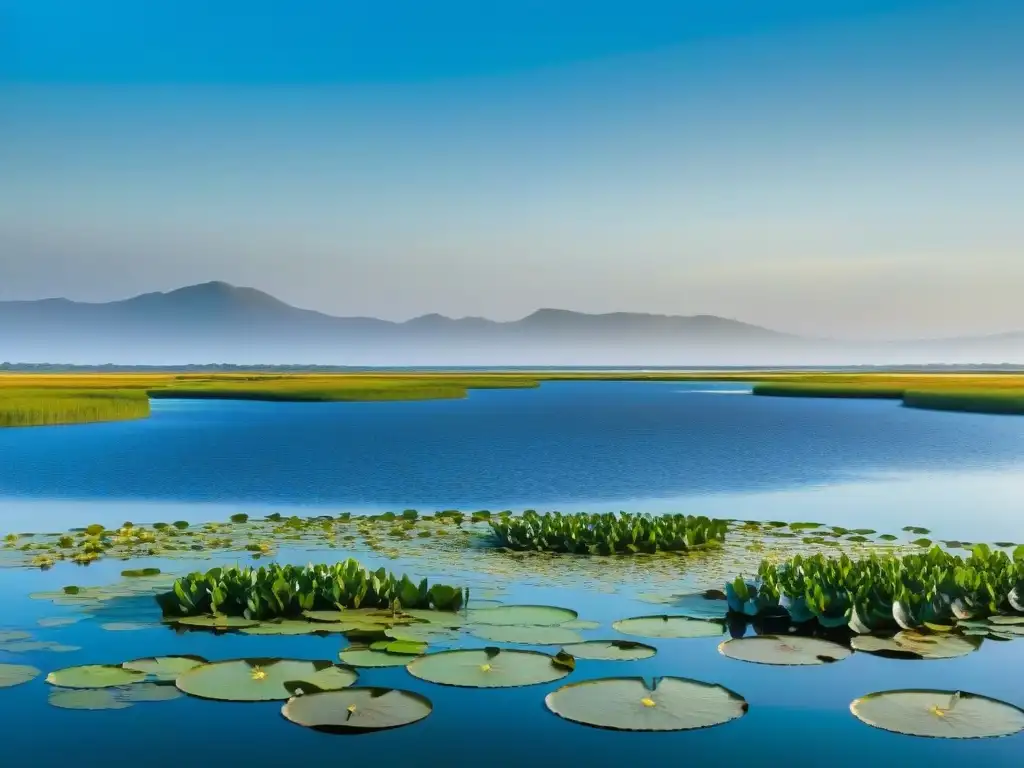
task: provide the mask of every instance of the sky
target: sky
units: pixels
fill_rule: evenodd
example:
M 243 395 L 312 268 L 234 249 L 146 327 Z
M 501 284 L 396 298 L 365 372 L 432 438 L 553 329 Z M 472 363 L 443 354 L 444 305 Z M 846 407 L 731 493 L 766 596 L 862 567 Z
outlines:
M 513 0 L 368 3 L 248 0 L 0 0 L 0 301 L 52 297 L 105 301 L 212 280 L 259 288 L 293 304 L 334 314 L 404 319 L 428 313 L 515 320 L 539 308 L 721 315 L 789 332 L 854 339 L 937 337 L 1024 329 L 1019 291 L 1024 278 L 1024 5 L 1017 0 L 631 0 Z

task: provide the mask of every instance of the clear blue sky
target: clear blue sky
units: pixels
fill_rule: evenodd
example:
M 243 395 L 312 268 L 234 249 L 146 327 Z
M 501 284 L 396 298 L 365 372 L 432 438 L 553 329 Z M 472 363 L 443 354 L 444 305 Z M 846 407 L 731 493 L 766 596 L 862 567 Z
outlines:
M 822 0 L 411 2 L 140 0 L 0 0 L 0 300 L 53 296 L 106 300 L 213 279 L 260 287 L 296 304 L 338 314 L 367 314 L 399 319 L 429 312 L 514 318 L 546 305 L 582 310 L 721 314 L 786 330 L 860 337 L 938 335 L 1024 328 L 1017 291 L 1024 281 L 1024 7 L 1016 0 Z

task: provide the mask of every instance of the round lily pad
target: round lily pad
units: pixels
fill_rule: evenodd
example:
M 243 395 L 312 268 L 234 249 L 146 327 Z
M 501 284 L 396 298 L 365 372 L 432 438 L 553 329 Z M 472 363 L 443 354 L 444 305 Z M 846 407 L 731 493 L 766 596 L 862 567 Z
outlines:
M 143 682 L 117 689 L 100 689 L 105 691 L 112 690 L 121 700 L 132 703 L 157 702 L 170 701 L 184 696 L 176 687 L 149 682 Z
M 56 687 L 76 689 L 87 689 L 110 688 L 143 681 L 146 676 L 144 672 L 126 669 L 119 665 L 86 665 L 67 668 L 50 673 L 46 678 L 46 682 Z
M 194 616 L 175 619 L 175 623 L 181 626 L 199 628 L 222 630 L 238 629 L 254 627 L 260 624 L 258 621 L 246 619 L 242 617 L 226 616 Z
M 361 647 L 350 647 L 340 652 L 339 659 L 348 666 L 368 668 L 379 667 L 404 667 L 418 656 L 416 655 L 395 654 L 384 650 L 377 650 Z
M 760 664 L 794 666 L 820 665 L 840 661 L 850 656 L 852 652 L 843 646 L 813 637 L 764 635 L 733 639 L 723 642 L 718 649 L 723 655 L 737 660 Z
M 0 645 L 0 650 L 11 653 L 24 653 L 37 652 L 41 651 L 63 653 L 81 650 L 80 646 L 75 646 L 57 643 L 49 641 L 21 641 Z
M 570 673 L 570 669 L 557 663 L 554 658 L 540 652 L 488 648 L 482 649 L 445 651 L 421 656 L 406 667 L 411 675 L 427 681 L 443 685 L 476 688 L 492 688 L 515 687 L 546 683 L 561 679 Z
M 559 626 L 565 629 L 571 629 L 581 631 L 595 630 L 600 628 L 601 626 L 600 622 L 578 619 L 559 625 Z
M 496 642 L 530 645 L 563 645 L 583 642 L 583 637 L 576 631 L 558 626 L 511 626 L 497 625 L 491 626 L 483 625 L 469 628 L 469 634 L 480 639 Z
M 563 646 L 562 650 L 578 659 L 591 660 L 618 661 L 627 661 L 647 659 L 656 655 L 656 648 L 645 644 L 625 640 L 599 641 L 588 641 Z
M 35 667 L 23 665 L 0 664 L 0 688 L 5 688 L 17 686 L 31 681 L 40 675 L 41 671 Z
M 146 624 L 134 622 L 112 622 L 102 624 L 101 629 L 109 631 L 136 631 L 154 628 L 157 624 Z
M 457 638 L 457 633 L 443 627 L 425 624 L 392 627 L 385 630 L 386 636 L 395 640 L 411 642 L 434 643 Z
M 290 636 L 309 635 L 329 631 L 325 629 L 334 625 L 301 620 L 282 620 L 275 622 L 264 622 L 255 626 L 241 628 L 240 632 L 249 635 L 276 636 Z M 347 624 L 345 630 L 349 630 Z
M 432 704 L 426 697 L 413 692 L 384 688 L 360 688 L 323 692 L 291 698 L 282 708 L 282 715 L 293 723 L 319 731 L 331 733 L 345 733 L 375 731 L 396 728 L 417 722 L 427 717 L 432 712 Z
M 405 611 L 406 615 L 418 621 L 425 622 L 433 626 L 453 629 L 463 626 L 466 622 L 466 617 L 460 614 L 449 611 L 443 611 L 428 609 L 410 609 Z
M 967 636 L 947 633 L 926 635 L 913 631 L 902 631 L 890 638 L 870 635 L 854 636 L 851 640 L 851 646 L 856 651 L 887 657 L 918 659 L 946 659 L 962 657 L 979 649 L 983 641 L 983 636 Z
M 324 661 L 320 662 L 282 659 L 240 659 L 198 666 L 180 675 L 176 681 L 177 687 L 185 693 L 200 698 L 227 701 L 260 701 L 283 700 L 295 695 L 298 690 L 312 691 L 337 690 L 354 684 L 358 676 L 354 670 Z
M 469 622 L 476 625 L 509 626 L 554 626 L 578 619 L 578 613 L 569 609 L 550 606 L 528 605 L 502 605 L 497 607 L 473 609 L 468 611 Z
M 970 739 L 1009 736 L 1024 731 L 1024 710 L 1004 702 L 971 693 L 930 690 L 896 690 L 871 694 L 853 701 L 850 706 L 851 712 L 861 721 L 876 728 L 908 735 L 937 738 Z
M 640 637 L 673 639 L 684 638 L 718 637 L 724 634 L 724 625 L 717 622 L 694 619 L 686 616 L 667 616 L 663 615 L 632 618 L 618 621 L 612 624 L 613 629 L 623 634 Z
M 615 678 L 586 681 L 565 686 L 547 695 L 545 703 L 549 710 L 562 718 L 585 725 L 614 730 L 637 731 L 678 731 L 705 728 L 722 724 L 743 717 L 749 706 L 741 696 L 721 686 L 688 679 L 668 677 L 656 679 L 651 686 L 641 678 Z
M 122 665 L 124 669 L 144 673 L 149 680 L 161 682 L 173 682 L 180 675 L 196 667 L 207 663 L 205 659 L 197 656 L 168 656 L 143 658 L 127 662 Z
M 83 690 L 63 689 L 51 691 L 47 702 L 52 706 L 63 709 L 96 711 L 103 710 L 115 710 L 126 709 L 133 706 L 132 702 L 125 700 L 117 695 L 116 689 L 99 689 Z
M 416 656 L 424 654 L 426 652 L 428 645 L 421 642 L 401 640 L 393 640 L 389 639 L 374 643 L 370 646 L 371 650 L 385 651 L 387 653 L 410 656 Z

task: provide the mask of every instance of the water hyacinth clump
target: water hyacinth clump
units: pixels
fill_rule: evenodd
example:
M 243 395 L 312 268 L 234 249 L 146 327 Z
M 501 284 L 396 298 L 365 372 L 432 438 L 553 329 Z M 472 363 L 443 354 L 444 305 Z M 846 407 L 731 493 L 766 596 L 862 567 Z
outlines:
M 752 616 L 774 613 L 786 614 L 795 623 L 814 621 L 826 628 L 848 627 L 854 632 L 864 634 L 879 630 L 901 628 L 905 630 L 953 628 L 957 623 L 1003 616 L 1024 615 L 1024 546 L 1018 547 L 1012 555 L 977 544 L 966 559 L 936 546 L 923 554 L 893 555 L 872 555 L 855 561 L 844 554 L 837 557 L 822 555 L 796 556 L 782 563 L 762 562 L 755 583 L 738 579 L 726 587 L 730 610 Z
M 682 514 L 658 516 L 623 513 L 586 513 L 564 514 L 557 512 L 541 514 L 527 510 L 521 517 L 509 517 L 491 522 L 491 528 L 502 546 L 513 550 L 602 555 L 668 552 L 680 552 L 717 546 L 724 540 L 728 526 L 726 521 Z
M 352 559 L 334 564 L 298 566 L 273 564 L 257 568 L 247 567 L 215 568 L 205 573 L 193 573 L 175 580 L 172 591 L 156 596 L 165 617 L 181 617 L 215 615 L 256 620 L 297 617 L 305 612 L 368 608 L 402 608 L 456 611 L 461 607 L 464 595 L 463 590 L 444 585 L 429 585 L 426 579 L 416 584 L 406 576 L 398 577 L 382 568 L 371 572 Z

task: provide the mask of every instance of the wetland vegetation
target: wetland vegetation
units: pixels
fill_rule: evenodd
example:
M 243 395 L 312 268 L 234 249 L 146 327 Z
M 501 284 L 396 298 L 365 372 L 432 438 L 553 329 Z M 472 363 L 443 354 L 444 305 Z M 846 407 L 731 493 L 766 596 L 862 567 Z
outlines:
M 88 549 L 93 558 L 56 557 L 44 568 L 157 558 L 161 566 L 123 568 L 119 582 L 104 586 L 69 586 L 31 596 L 76 613 L 38 620 L 36 628 L 0 631 L 0 654 L 75 654 L 81 649 L 34 637 L 34 632 L 70 631 L 94 621 L 110 632 L 206 635 L 210 652 L 104 658 L 92 653 L 87 664 L 0 664 L 0 687 L 21 687 L 43 677 L 51 707 L 68 710 L 121 710 L 184 698 L 232 702 L 274 702 L 289 725 L 329 733 L 363 733 L 404 728 L 455 708 L 458 698 L 430 693 L 432 685 L 452 689 L 526 689 L 555 686 L 530 698 L 564 721 L 613 731 L 670 732 L 723 726 L 751 714 L 743 689 L 675 674 L 674 643 L 690 644 L 686 656 L 716 655 L 733 663 L 786 667 L 847 665 L 857 657 L 930 662 L 973 655 L 987 643 L 1024 638 L 1024 548 L 1005 541 L 991 546 L 961 542 L 932 543 L 916 525 L 890 534 L 803 522 L 722 521 L 678 515 L 659 523 L 644 516 L 434 512 L 407 511 L 362 517 L 342 514 L 303 517 L 275 514 L 259 519 L 240 512 L 224 522 L 89 526 L 62 533 L 9 535 L 0 564 L 19 569 L 41 566 L 37 558 Z M 998 698 L 940 688 L 925 693 L 884 690 L 844 702 L 858 722 L 895 733 L 960 738 L 1008 736 L 1024 731 L 1024 710 Z M 635 599 L 660 605 L 665 613 L 592 620 L 573 607 L 510 600 L 510 583 L 534 578 L 600 593 L 643 585 L 654 592 Z M 704 549 L 692 538 L 683 549 L 626 548 L 604 558 L 573 554 L 564 541 L 603 527 L 608 539 L 638 530 L 635 540 L 682 542 L 694 531 L 717 545 Z M 429 574 L 477 573 L 456 588 L 362 566 L 361 560 L 393 556 Z M 292 657 L 286 649 L 305 639 L 341 642 L 330 656 Z M 285 560 L 333 551 L 361 552 L 359 560 L 325 556 L 323 565 L 293 565 Z M 520 552 L 501 544 L 499 531 L 517 531 L 533 543 Z M 238 653 L 237 639 L 248 637 L 284 654 Z M 226 557 L 237 561 L 196 572 L 195 560 Z M 599 673 L 603 663 L 641 670 L 634 676 Z M 375 676 L 404 668 L 406 684 Z M 178 560 L 190 570 L 175 575 Z
M 680 552 L 719 545 L 724 539 L 729 525 L 726 521 L 678 514 L 658 516 L 622 513 L 590 514 L 586 513 L 562 514 L 557 512 L 542 514 L 529 510 L 519 517 L 505 517 L 491 522 L 491 526 L 501 545 L 510 549 L 563 553 L 605 555 L 668 552 Z
M 344 402 L 409 401 L 463 398 L 473 389 L 506 388 L 535 388 L 549 381 L 700 381 L 752 383 L 755 396 L 875 398 L 901 400 L 905 406 L 928 409 L 1010 414 L 1024 413 L 1024 375 L 1009 373 L 917 373 L 911 374 L 772 371 L 746 371 L 670 372 L 593 372 L 363 373 L 108 373 L 7 373 L 0 375 L 0 426 L 38 426 L 142 418 L 149 415 L 149 399 L 226 399 L 277 402 Z

